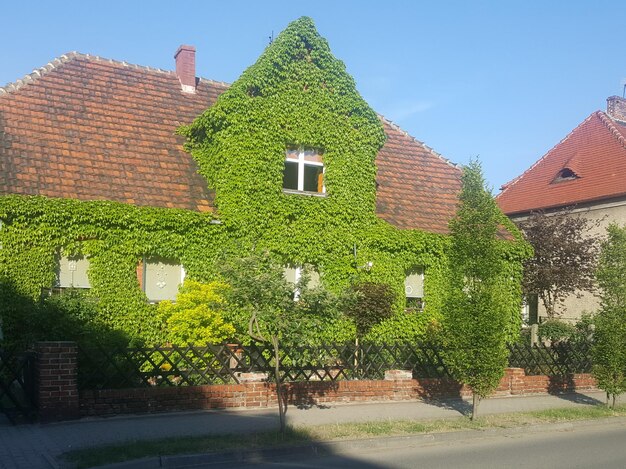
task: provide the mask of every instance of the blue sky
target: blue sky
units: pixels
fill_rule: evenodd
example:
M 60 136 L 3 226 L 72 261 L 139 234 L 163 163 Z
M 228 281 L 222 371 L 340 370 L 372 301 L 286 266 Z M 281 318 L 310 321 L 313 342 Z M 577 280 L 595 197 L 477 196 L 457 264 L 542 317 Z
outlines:
M 174 69 L 173 54 L 180 44 L 194 44 L 197 49 L 197 75 L 230 83 L 262 53 L 273 31 L 276 36 L 290 21 L 305 15 L 313 18 L 321 35 L 327 39 L 335 55 L 344 61 L 365 100 L 376 110 L 453 162 L 464 164 L 477 155 L 481 160 L 488 182 L 496 189 L 525 170 L 592 112 L 606 107 L 607 96 L 622 95 L 622 83 L 626 76 L 626 56 L 622 55 L 622 18 L 626 5 L 618 1 L 436 1 L 272 1 L 122 1 L 82 2 L 9 2 L 2 7 L 0 86 L 12 82 L 62 54 L 72 50 L 164 69 Z

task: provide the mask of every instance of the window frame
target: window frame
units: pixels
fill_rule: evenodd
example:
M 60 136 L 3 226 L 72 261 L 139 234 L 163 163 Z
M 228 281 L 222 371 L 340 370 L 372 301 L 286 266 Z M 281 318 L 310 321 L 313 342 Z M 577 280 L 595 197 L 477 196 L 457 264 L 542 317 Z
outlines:
M 65 255 L 59 253 L 58 257 L 57 268 L 55 275 L 56 276 L 52 290 L 59 292 L 70 289 L 77 289 L 88 290 L 92 288 L 90 279 L 89 278 L 90 262 L 88 257 L 84 255 L 75 255 L 71 256 Z M 80 272 L 81 269 L 77 268 L 80 261 L 84 261 L 85 270 L 84 271 L 84 277 L 86 280 L 86 285 L 74 285 L 74 272 Z M 63 264 L 67 262 L 67 272 L 64 274 L 70 276 L 69 284 L 63 284 Z
M 294 264 L 288 264 L 283 266 L 283 275 L 287 281 L 295 286 L 297 286 L 300 281 L 303 272 L 306 266 L 301 264 L 296 265 Z M 307 288 L 316 288 L 320 287 L 322 283 L 321 279 L 321 275 L 317 268 L 310 264 L 306 264 L 307 269 L 310 274 L 315 273 L 317 275 L 310 275 L 309 284 L 307 284 Z M 290 269 L 294 271 L 294 281 L 292 282 L 287 276 L 287 270 Z M 300 296 L 301 292 L 298 288 L 294 288 L 294 300 L 298 300 Z M 312 281 L 316 284 L 312 287 L 308 286 Z
M 307 152 L 314 152 L 322 160 L 323 158 L 323 153 L 315 148 L 309 147 L 288 147 L 285 153 L 285 157 L 284 164 L 291 163 L 297 163 L 297 189 L 285 188 L 284 173 L 283 171 L 283 193 L 302 194 L 322 197 L 326 197 L 325 174 L 326 168 L 323 161 L 315 161 L 307 160 L 305 156 Z M 305 177 L 305 167 L 308 166 L 322 168 L 322 191 L 309 191 L 304 189 Z M 297 158 L 290 157 L 295 151 L 297 155 Z

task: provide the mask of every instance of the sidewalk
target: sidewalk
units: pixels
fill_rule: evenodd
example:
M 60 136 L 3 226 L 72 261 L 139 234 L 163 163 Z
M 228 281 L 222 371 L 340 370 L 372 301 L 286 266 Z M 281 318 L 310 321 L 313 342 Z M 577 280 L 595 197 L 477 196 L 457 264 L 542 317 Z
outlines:
M 252 410 L 223 410 L 126 416 L 106 418 L 92 418 L 60 423 L 11 426 L 8 422 L 0 420 L 0 469 L 47 469 L 59 467 L 56 459 L 64 452 L 74 449 L 118 443 L 135 440 L 145 440 L 213 434 L 238 433 L 278 429 L 277 409 Z M 288 407 L 287 424 L 294 426 L 308 426 L 337 423 L 408 419 L 417 420 L 458 417 L 471 409 L 471 403 L 459 399 L 443 401 L 413 401 L 358 404 L 341 404 L 303 409 Z M 581 406 L 603 402 L 606 396 L 601 392 L 589 392 L 556 396 L 546 395 L 492 398 L 482 401 L 480 409 L 482 415 L 501 413 Z

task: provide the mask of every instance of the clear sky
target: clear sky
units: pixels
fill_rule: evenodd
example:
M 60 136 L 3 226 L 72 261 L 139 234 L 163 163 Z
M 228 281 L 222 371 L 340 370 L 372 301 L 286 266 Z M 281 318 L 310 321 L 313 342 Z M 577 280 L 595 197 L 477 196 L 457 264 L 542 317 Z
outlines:
M 230 83 L 262 53 L 272 34 L 276 35 L 299 16 L 312 16 L 319 31 L 355 78 L 359 91 L 374 109 L 453 162 L 464 164 L 477 155 L 482 162 L 488 182 L 496 189 L 525 170 L 595 110 L 605 109 L 607 96 L 621 95 L 626 74 L 626 55 L 622 56 L 623 20 L 626 4 L 622 1 L 543 0 L 445 1 L 290 0 L 226 1 L 86 1 L 6 2 L 2 5 L 0 86 L 12 82 L 69 50 L 170 70 L 174 68 L 173 54 L 180 44 L 191 44 L 197 47 L 197 75 Z

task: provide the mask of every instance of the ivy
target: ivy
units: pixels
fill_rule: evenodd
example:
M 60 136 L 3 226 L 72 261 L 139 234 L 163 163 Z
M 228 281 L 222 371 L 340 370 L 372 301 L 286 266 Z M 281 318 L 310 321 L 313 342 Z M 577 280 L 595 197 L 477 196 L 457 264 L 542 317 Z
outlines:
M 124 331 L 131 340 L 158 343 L 163 340 L 153 311 L 137 282 L 136 267 L 142 257 L 155 256 L 181 261 L 190 280 L 208 282 L 218 279 L 216 263 L 225 258 L 244 258 L 255 250 L 271 252 L 286 265 L 314 265 L 321 274 L 323 285 L 337 294 L 356 282 L 386 283 L 392 287 L 394 315 L 371 330 L 372 339 L 379 341 L 398 338 L 418 340 L 439 324 L 448 270 L 447 254 L 450 244 L 448 236 L 415 230 L 401 230 L 376 217 L 376 157 L 386 138 L 379 118 L 359 94 L 343 63 L 332 55 L 327 42 L 317 32 L 311 19 L 304 17 L 291 23 L 250 67 L 218 99 L 216 103 L 179 132 L 187 138 L 186 146 L 215 195 L 216 213 L 210 214 L 174 209 L 141 207 L 106 201 L 84 201 L 23 196 L 0 196 L 0 242 L 0 282 L 15 291 L 15 295 L 2 295 L 1 313 L 5 318 L 5 336 L 19 331 L 19 312 L 24 304 L 37 302 L 43 289 L 52 286 L 59 251 L 83 254 L 89 258 L 91 290 L 101 321 L 114 329 Z M 325 193 L 323 197 L 283 193 L 282 184 L 286 149 L 293 147 L 314 148 L 323 154 Z M 404 282 L 407 271 L 419 265 L 425 269 L 425 312 L 405 315 Z M 523 242 L 501 242 L 511 279 L 511 291 L 518 294 L 519 261 L 525 256 Z M 334 321 L 327 330 L 317 331 L 319 338 L 354 336 L 354 327 L 343 321 Z M 358 267 L 373 263 L 370 271 Z M 507 228 L 517 237 L 514 226 Z

